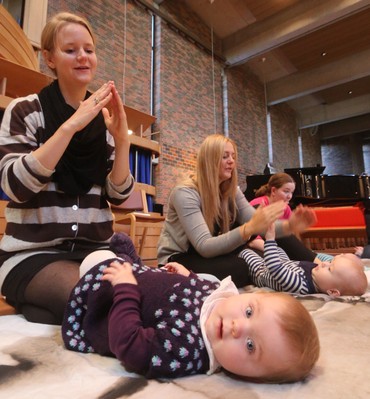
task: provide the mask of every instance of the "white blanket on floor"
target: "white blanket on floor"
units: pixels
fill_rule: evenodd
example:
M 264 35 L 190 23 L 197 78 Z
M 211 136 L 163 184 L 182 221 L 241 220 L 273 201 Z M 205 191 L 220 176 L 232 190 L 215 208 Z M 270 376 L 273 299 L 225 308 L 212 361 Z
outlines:
M 347 303 L 336 301 L 324 301 L 320 298 L 300 299 L 313 315 L 319 331 L 322 349 L 319 361 L 307 381 L 291 384 L 273 385 L 249 383 L 232 379 L 221 372 L 211 376 L 201 375 L 168 381 L 160 381 L 148 380 L 126 372 L 116 359 L 104 357 L 94 354 L 81 354 L 64 350 L 59 327 L 42 325 L 26 322 L 22 315 L 0 316 L 0 397 L 8 399 L 26 399 L 31 398 L 44 399 L 111 399 L 122 398 L 143 399 L 171 398 L 182 399 L 217 399 L 221 398 L 234 399 L 244 398 L 259 399 L 265 398 L 272 399 L 368 399 L 370 395 L 370 304 L 362 301 Z

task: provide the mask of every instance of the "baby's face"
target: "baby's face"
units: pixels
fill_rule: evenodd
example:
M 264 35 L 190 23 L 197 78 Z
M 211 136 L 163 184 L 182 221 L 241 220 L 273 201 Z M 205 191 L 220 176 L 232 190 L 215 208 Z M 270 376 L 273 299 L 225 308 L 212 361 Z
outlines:
M 221 301 L 215 306 L 206 322 L 206 333 L 216 358 L 223 368 L 237 375 L 248 377 L 263 377 L 291 362 L 293 357 L 292 351 L 283 333 L 277 316 L 286 305 L 284 298 L 258 293 L 247 293 L 230 297 Z

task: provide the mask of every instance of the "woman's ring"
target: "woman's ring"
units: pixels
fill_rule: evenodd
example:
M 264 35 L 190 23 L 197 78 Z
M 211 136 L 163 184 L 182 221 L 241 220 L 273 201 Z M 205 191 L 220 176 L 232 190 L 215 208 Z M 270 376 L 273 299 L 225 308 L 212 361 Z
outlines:
M 98 97 L 95 97 L 94 100 L 96 106 L 99 102 L 100 101 Z

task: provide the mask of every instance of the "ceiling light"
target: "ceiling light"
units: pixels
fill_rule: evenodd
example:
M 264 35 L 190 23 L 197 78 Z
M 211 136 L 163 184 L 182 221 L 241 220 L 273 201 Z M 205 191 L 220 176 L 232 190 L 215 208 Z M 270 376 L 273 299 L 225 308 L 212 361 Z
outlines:
M 354 92 L 351 90 L 349 90 L 348 93 L 350 95 Z
M 322 58 L 323 57 L 327 55 L 327 51 L 326 53 L 325 51 L 321 53 Z

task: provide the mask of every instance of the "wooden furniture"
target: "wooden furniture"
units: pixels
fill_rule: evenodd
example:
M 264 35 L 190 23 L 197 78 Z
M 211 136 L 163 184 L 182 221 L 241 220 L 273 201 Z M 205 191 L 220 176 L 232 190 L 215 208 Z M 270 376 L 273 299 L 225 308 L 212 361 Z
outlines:
M 16 314 L 16 312 L 14 308 L 8 304 L 6 302 L 4 298 L 0 294 L 0 316 L 5 315 Z M 6 222 L 5 219 L 4 214 L 4 210 L 8 202 L 4 200 L 0 200 L 0 238 L 2 237 L 5 231 Z
M 4 200 L 0 200 L 0 239 L 1 239 L 5 231 L 6 223 L 4 212 L 5 209 L 8 202 L 9 201 Z
M 148 212 L 146 194 L 144 190 L 136 188 L 130 197 L 122 204 L 118 206 L 112 205 L 112 210 L 115 216 L 115 224 L 114 229 L 118 232 L 123 232 L 129 235 L 133 242 L 139 255 L 145 264 L 149 266 L 157 266 L 157 244 L 163 225 L 165 218 L 158 213 Z
M 25 66 L 31 69 L 38 70 L 38 60 L 36 55 L 29 40 L 22 29 L 9 12 L 0 4 L 0 56 L 14 62 Z
M 317 223 L 306 231 L 301 234 L 301 238 L 305 245 L 316 252 L 322 252 L 334 254 L 343 253 L 354 253 L 354 246 L 363 246 L 367 244 L 367 238 L 366 227 L 363 209 L 357 206 L 344 206 L 340 207 L 323 207 L 311 208 L 315 211 L 317 218 Z

